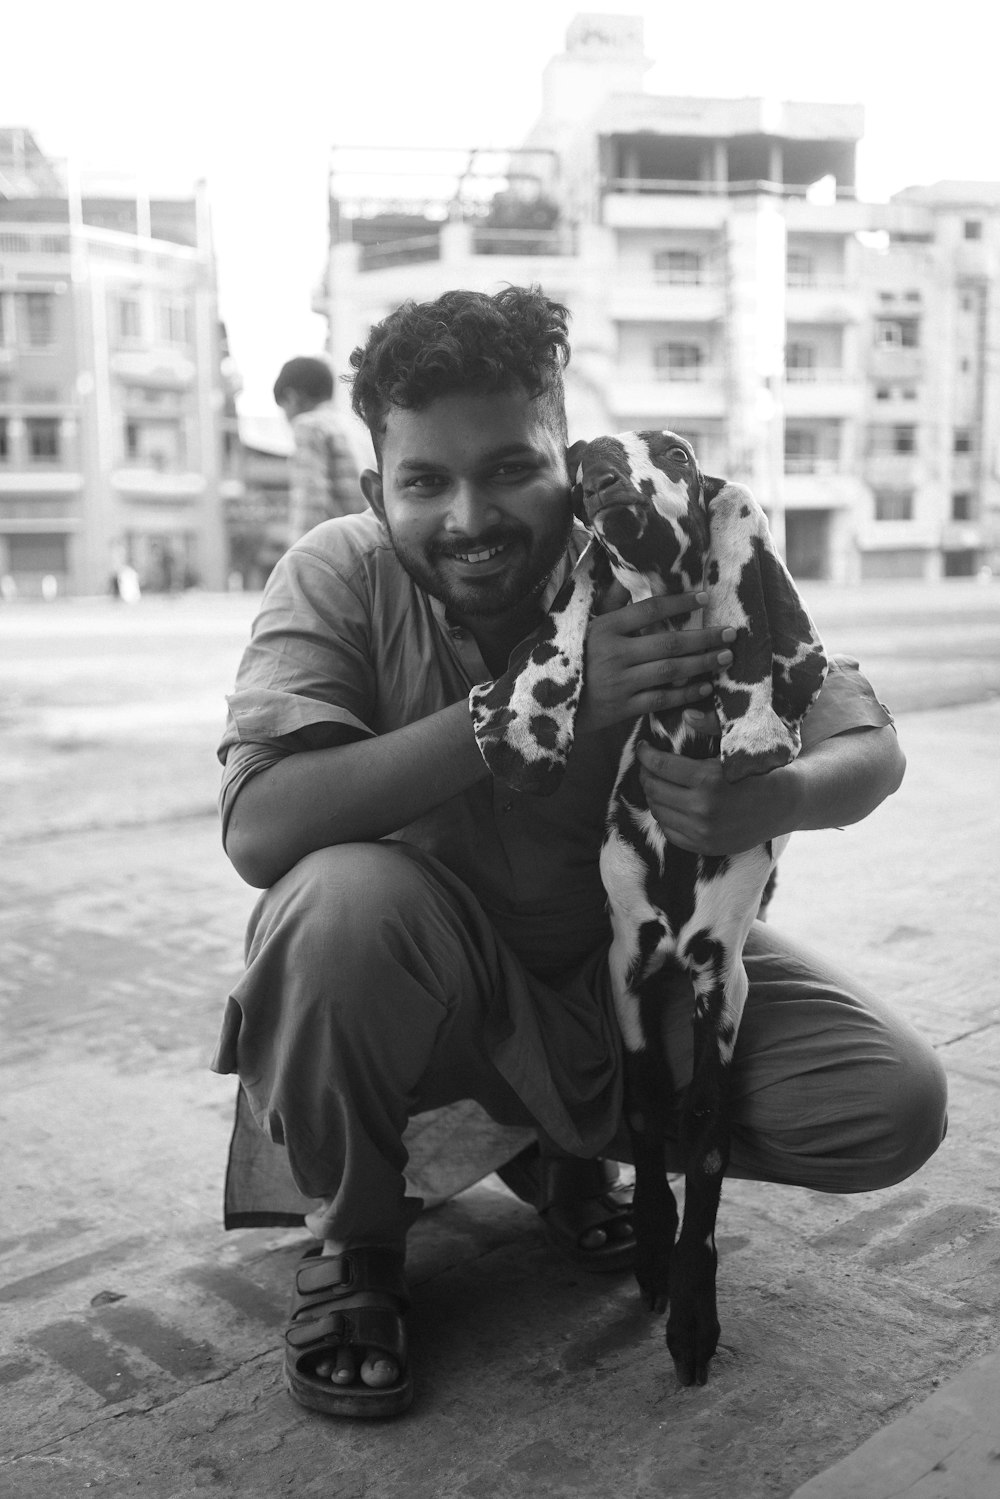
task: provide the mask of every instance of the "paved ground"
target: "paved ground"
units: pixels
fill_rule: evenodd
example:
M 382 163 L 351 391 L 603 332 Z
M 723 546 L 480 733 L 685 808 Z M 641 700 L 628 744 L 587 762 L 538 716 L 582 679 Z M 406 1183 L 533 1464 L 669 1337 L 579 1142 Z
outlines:
M 206 1495 L 499 1499 L 511 1496 L 858 1499 L 995 1499 L 1000 1492 L 1000 1140 L 1000 1002 L 996 993 L 997 743 L 1000 717 L 1000 595 L 960 584 L 955 589 L 820 595 L 813 603 L 828 640 L 857 650 L 900 718 L 910 768 L 902 791 L 860 828 L 797 837 L 785 857 L 775 922 L 838 957 L 903 1006 L 937 1046 L 950 1074 L 950 1139 L 921 1174 L 889 1192 L 848 1198 L 729 1183 L 720 1216 L 722 1345 L 705 1390 L 679 1391 L 669 1372 L 660 1323 L 641 1313 L 630 1281 L 584 1277 L 550 1254 L 531 1214 L 492 1178 L 419 1222 L 411 1246 L 418 1398 L 407 1418 L 373 1428 L 343 1426 L 303 1412 L 282 1393 L 277 1342 L 300 1233 L 220 1230 L 220 1187 L 233 1087 L 205 1070 L 223 996 L 238 970 L 241 930 L 253 899 L 219 854 L 210 751 L 252 600 L 183 600 L 133 612 L 101 602 L 0 613 L 0 786 L 4 807 L 0 996 L 6 1001 L 0 1121 L 4 1214 L 0 1227 L 0 1495 L 50 1499 L 89 1494 L 175 1499 Z

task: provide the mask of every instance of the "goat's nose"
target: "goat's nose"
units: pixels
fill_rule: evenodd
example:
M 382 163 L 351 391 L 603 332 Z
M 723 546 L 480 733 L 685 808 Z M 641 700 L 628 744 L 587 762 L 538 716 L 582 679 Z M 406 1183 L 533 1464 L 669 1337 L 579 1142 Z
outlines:
M 586 474 L 584 481 L 584 492 L 589 496 L 597 496 L 616 485 L 621 478 L 613 469 L 603 468 Z

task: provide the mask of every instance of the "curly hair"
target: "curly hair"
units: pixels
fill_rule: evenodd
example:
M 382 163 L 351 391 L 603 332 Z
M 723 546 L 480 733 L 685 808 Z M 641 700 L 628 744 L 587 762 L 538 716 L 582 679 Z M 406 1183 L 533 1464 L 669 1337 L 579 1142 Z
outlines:
M 366 423 L 379 459 L 389 407 L 421 410 L 438 397 L 459 393 L 485 395 L 521 389 L 539 400 L 544 419 L 564 444 L 567 438 L 563 371 L 570 357 L 567 327 L 570 314 L 565 306 L 546 297 L 539 287 L 509 286 L 493 295 L 467 290 L 453 290 L 428 303 L 405 302 L 372 329 L 365 344 L 356 348 L 350 356 L 353 411 Z

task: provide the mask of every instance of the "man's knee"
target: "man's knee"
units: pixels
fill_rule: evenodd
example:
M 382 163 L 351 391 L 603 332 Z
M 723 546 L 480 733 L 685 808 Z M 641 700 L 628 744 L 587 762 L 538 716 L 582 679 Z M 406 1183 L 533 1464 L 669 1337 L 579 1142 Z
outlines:
M 919 1170 L 936 1151 L 944 1139 L 947 1127 L 947 1081 L 944 1069 L 936 1054 L 928 1044 L 922 1043 L 919 1050 L 907 1058 L 906 1064 L 898 1067 L 883 1100 L 886 1111 L 887 1148 L 873 1167 L 872 1189 L 895 1185 Z
M 295 943 L 307 942 L 317 955 L 332 961 L 346 949 L 352 950 L 380 940 L 384 917 L 406 920 L 408 914 L 426 906 L 428 899 L 427 882 L 422 868 L 401 845 L 389 843 L 352 843 L 321 849 L 308 855 L 263 896 L 258 905 L 251 940 L 257 946 L 262 934 L 269 939 L 280 928 Z

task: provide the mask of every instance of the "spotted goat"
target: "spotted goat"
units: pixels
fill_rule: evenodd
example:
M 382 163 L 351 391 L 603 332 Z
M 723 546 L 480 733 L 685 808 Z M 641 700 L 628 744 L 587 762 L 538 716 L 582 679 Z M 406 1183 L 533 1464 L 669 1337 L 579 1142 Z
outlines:
M 610 974 L 624 1049 L 626 1112 L 635 1160 L 636 1279 L 651 1311 L 669 1311 L 665 1337 L 678 1378 L 683 1385 L 703 1384 L 718 1341 L 715 1228 L 731 1137 L 731 1063 L 748 987 L 742 950 L 786 837 L 734 855 L 701 855 L 670 843 L 647 806 L 639 778 L 638 744 L 696 758 L 718 757 L 730 783 L 787 764 L 800 752 L 800 722 L 822 687 L 828 665 L 816 631 L 774 546 L 764 513 L 745 487 L 702 475 L 690 443 L 668 430 L 601 437 L 584 446 L 575 472 L 574 505 L 594 539 L 555 600 L 541 630 L 515 654 L 505 675 L 472 691 L 469 704 L 480 749 L 494 777 L 522 791 L 546 794 L 556 789 L 569 756 L 583 681 L 585 637 L 596 600 L 613 575 L 636 601 L 659 595 L 705 590 L 707 607 L 670 621 L 664 628 L 733 627 L 732 662 L 712 680 L 719 736 L 695 732 L 678 707 L 640 718 L 626 744 L 610 800 L 600 864 L 611 916 Z M 663 1007 L 680 1002 L 693 1005 L 693 1076 L 680 1105 L 680 1140 L 686 1166 L 683 1225 L 666 1174 L 666 1141 L 677 1109 L 665 1053 Z

